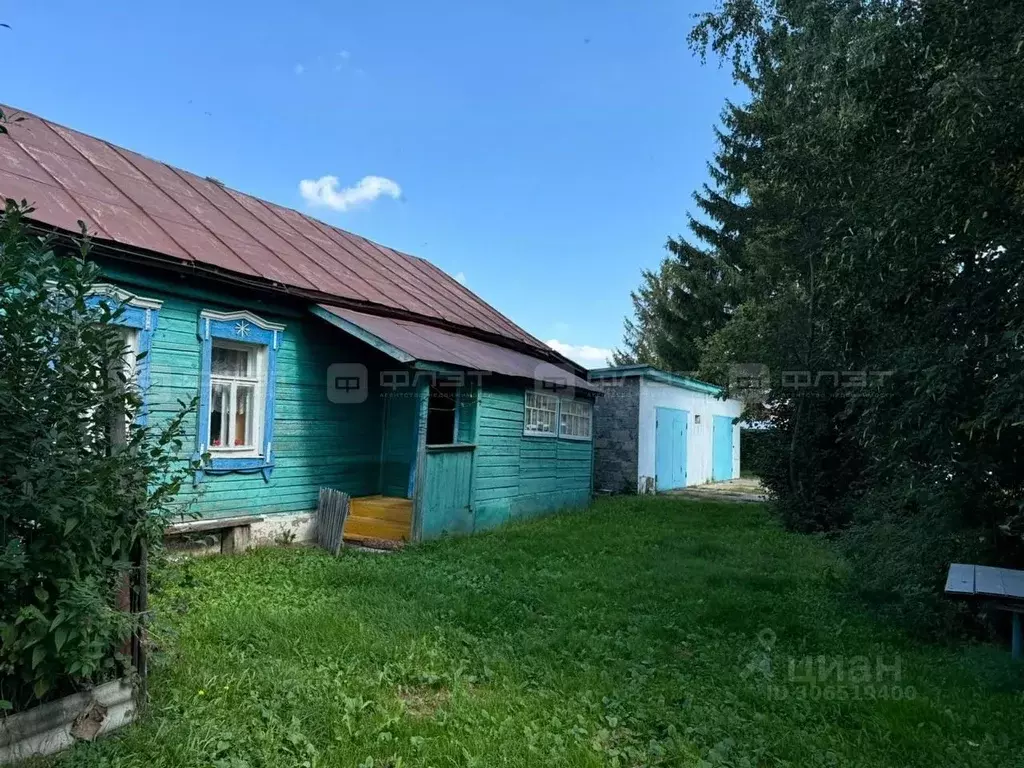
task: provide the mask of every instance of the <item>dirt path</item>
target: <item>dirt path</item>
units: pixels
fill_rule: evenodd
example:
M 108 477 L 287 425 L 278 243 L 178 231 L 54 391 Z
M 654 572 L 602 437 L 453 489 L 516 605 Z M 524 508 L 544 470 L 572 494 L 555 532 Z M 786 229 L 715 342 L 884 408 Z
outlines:
M 767 495 L 758 478 L 754 477 L 746 477 L 732 480 L 689 487 L 668 492 L 668 495 L 684 496 L 690 498 L 709 499 L 734 502 L 763 502 L 767 500 Z

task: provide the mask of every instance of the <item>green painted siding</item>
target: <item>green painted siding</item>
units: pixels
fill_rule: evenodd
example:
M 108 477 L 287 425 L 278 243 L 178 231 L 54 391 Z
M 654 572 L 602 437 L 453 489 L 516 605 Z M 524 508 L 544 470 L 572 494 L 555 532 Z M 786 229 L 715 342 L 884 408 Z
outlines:
M 385 394 L 385 413 L 382 476 L 382 494 L 388 496 L 407 497 L 410 483 L 410 470 L 416 459 L 416 427 L 414 420 L 417 414 L 417 401 L 410 390 Z
M 481 388 L 469 385 L 460 392 L 456 438 L 459 443 L 476 444 L 474 449 L 424 452 L 426 388 L 382 396 L 379 371 L 405 368 L 375 349 L 311 315 L 305 303 L 260 299 L 175 275 L 116 264 L 106 264 L 107 278 L 134 292 L 163 301 L 149 359 L 152 385 L 146 399 L 154 426 L 177 412 L 179 401 L 189 401 L 199 393 L 202 345 L 196 334 L 200 310 L 248 310 L 269 321 L 286 325 L 278 353 L 273 448 L 275 465 L 268 481 L 260 473 L 209 474 L 181 494 L 191 512 L 203 517 L 312 512 L 321 486 L 332 486 L 356 496 L 379 494 L 407 497 L 412 467 L 419 466 L 425 477 L 415 483 L 416 532 L 419 539 L 488 529 L 512 519 L 588 503 L 591 490 L 592 444 L 588 441 L 524 437 L 523 385 L 486 383 Z M 327 370 L 332 363 L 362 362 L 369 370 L 369 396 L 360 404 L 332 404 L 327 395 Z M 196 449 L 194 417 L 182 456 L 187 459 Z
M 268 481 L 260 474 L 206 475 L 201 483 L 182 492 L 191 511 L 203 517 L 305 512 L 314 510 L 320 486 L 330 486 L 358 496 L 381 492 L 382 399 L 375 387 L 380 366 L 391 365 L 384 356 L 309 314 L 300 306 L 245 303 L 225 295 L 220 303 L 209 301 L 209 294 L 197 299 L 181 280 L 166 280 L 167 290 L 156 288 L 161 283 L 151 270 L 144 274 L 145 288 L 132 284 L 131 273 L 120 267 L 109 276 L 132 291 L 163 301 L 150 355 L 152 385 L 146 400 L 155 425 L 178 410 L 178 400 L 188 401 L 199 393 L 202 344 L 197 337 L 197 321 L 201 309 L 224 311 L 247 309 L 270 321 L 286 324 L 278 355 L 273 447 L 275 466 Z M 371 396 L 362 404 L 333 404 L 327 398 L 327 367 L 338 362 L 364 362 L 370 369 Z M 196 450 L 195 419 L 187 436 L 184 451 L 189 456 Z M 406 462 L 400 495 L 406 495 L 410 465 Z M 412 423 L 403 431 L 412 436 Z
M 476 401 L 476 430 L 475 449 L 472 453 L 472 478 L 469 491 L 471 519 L 460 516 L 457 503 L 423 504 L 422 537 L 427 538 L 445 533 L 465 533 L 493 528 L 513 519 L 533 516 L 567 507 L 586 505 L 591 496 L 592 442 L 524 436 L 524 389 L 520 386 L 496 386 L 485 383 Z M 436 462 L 429 476 L 428 487 L 442 477 L 442 465 L 447 472 L 442 481 L 447 485 L 454 485 L 462 470 Z M 428 456 L 428 462 L 434 461 L 435 456 Z
M 512 519 L 537 515 L 554 510 L 588 503 L 591 494 L 592 442 L 542 437 L 524 437 L 524 389 L 515 387 L 488 388 L 486 384 L 479 403 L 480 408 L 473 496 L 477 530 L 493 527 Z
M 473 442 L 473 432 L 476 409 L 476 400 L 477 388 L 474 382 L 468 380 L 465 385 L 459 388 L 456 403 L 457 420 L 455 442 L 464 444 Z
M 470 506 L 473 453 L 472 449 L 427 449 L 425 455 L 425 482 L 422 500 L 423 520 L 421 535 L 424 539 L 436 538 L 444 534 L 468 534 L 474 531 L 473 517 Z

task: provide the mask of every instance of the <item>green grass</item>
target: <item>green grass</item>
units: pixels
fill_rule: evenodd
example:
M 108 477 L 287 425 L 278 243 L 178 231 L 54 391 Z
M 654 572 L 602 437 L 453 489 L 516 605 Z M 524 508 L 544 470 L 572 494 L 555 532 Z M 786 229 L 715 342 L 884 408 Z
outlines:
M 783 533 L 760 505 L 626 498 L 603 500 L 588 510 L 508 527 L 490 534 L 423 545 L 393 556 L 346 552 L 338 560 L 314 550 L 260 550 L 240 557 L 202 559 L 173 569 L 157 601 L 163 658 L 151 679 L 152 704 L 146 721 L 100 743 L 79 746 L 58 761 L 60 766 L 226 766 L 583 766 L 708 765 L 741 766 L 993 766 L 1024 764 L 1024 680 L 1003 649 L 922 647 L 893 630 L 876 625 L 843 596 L 844 565 L 814 539 Z M 844 669 L 844 681 L 819 673 L 813 684 L 801 662 L 790 675 L 788 660 L 812 656 Z M 874 669 L 878 659 L 890 668 L 899 657 L 899 674 Z

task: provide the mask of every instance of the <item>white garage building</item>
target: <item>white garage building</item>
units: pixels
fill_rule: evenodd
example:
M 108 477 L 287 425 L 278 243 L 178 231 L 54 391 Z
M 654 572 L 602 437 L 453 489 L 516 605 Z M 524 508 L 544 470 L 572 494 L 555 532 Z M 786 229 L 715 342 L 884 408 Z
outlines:
M 741 401 L 721 398 L 722 389 L 710 384 L 643 365 L 634 365 L 591 370 L 588 378 L 605 393 L 594 404 L 593 419 L 595 491 L 650 493 L 740 477 L 740 430 L 738 421 L 742 408 Z

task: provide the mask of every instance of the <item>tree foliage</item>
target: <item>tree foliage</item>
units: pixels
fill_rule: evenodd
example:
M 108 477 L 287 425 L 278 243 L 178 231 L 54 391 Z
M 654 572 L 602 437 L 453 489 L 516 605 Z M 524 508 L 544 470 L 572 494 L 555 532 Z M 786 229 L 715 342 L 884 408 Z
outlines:
M 702 16 L 691 38 L 700 51 L 724 57 L 751 95 L 743 111 L 743 143 L 756 149 L 743 166 L 729 169 L 728 187 L 744 194 L 747 212 L 735 238 L 744 270 L 741 306 L 706 344 L 701 369 L 721 377 L 736 363 L 763 363 L 772 373 L 767 403 L 779 436 L 765 477 L 788 524 L 798 529 L 841 533 L 864 587 L 919 623 L 936 619 L 945 565 L 953 558 L 1023 566 L 1020 537 L 1024 499 L 1024 258 L 1024 17 L 1010 3 L 958 0 L 725 0 L 716 12 Z
M 54 239 L 31 234 L 25 220 L 32 210 L 9 199 L 0 220 L 0 598 L 0 709 L 18 709 L 120 673 L 124 661 L 118 654 L 140 618 L 124 611 L 122 602 L 140 546 L 158 546 L 166 517 L 175 508 L 174 499 L 190 466 L 177 460 L 185 418 L 192 406 L 186 406 L 159 429 L 134 422 L 142 402 L 125 370 L 125 339 L 118 321 L 124 307 L 86 301 L 99 274 L 95 265 L 85 261 L 87 240 L 76 258 L 56 255 Z
M 753 152 L 745 137 L 745 112 L 735 105 L 728 105 L 723 115 L 723 128 L 717 132 L 719 150 L 708 168 L 713 181 L 693 196 L 700 216 L 688 215 L 689 237 L 669 238 L 666 245 L 668 254 L 657 270 L 643 270 L 641 287 L 631 293 L 634 316 L 625 320 L 624 348 L 613 352 L 613 362 L 617 365 L 644 363 L 677 372 L 692 372 L 698 370 L 705 342 L 727 322 L 742 294 L 744 254 L 738 237 L 746 223 L 748 209 L 735 182 Z

